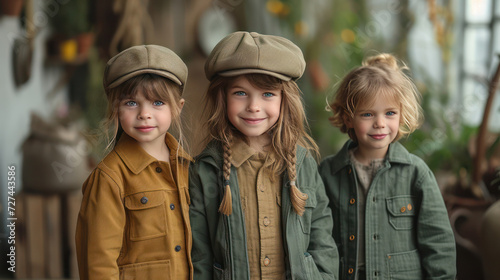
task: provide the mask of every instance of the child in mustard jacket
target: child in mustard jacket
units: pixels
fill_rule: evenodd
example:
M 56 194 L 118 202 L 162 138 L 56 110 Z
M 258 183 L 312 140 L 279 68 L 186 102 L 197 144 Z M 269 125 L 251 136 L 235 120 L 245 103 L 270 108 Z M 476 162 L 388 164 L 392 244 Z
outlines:
M 78 218 L 76 234 L 77 255 L 80 279 L 192 279 L 191 250 L 191 233 L 189 219 L 188 168 L 191 158 L 173 136 L 167 132 L 172 126 L 182 135 L 180 128 L 180 114 L 185 100 L 181 97 L 187 77 L 187 67 L 179 57 L 169 49 L 154 44 L 130 47 L 109 60 L 104 75 L 104 84 L 108 101 L 108 125 L 114 130 L 112 142 L 114 149 L 102 160 L 83 185 L 83 198 Z

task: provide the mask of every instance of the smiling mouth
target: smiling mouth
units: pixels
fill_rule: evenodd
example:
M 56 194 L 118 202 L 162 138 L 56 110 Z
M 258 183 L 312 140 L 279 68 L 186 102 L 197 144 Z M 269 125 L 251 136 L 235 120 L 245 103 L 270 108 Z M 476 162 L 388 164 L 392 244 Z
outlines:
M 263 121 L 264 120 L 266 119 L 264 118 L 242 118 L 246 123 L 251 124 L 257 124 Z
M 156 127 L 152 126 L 142 126 L 138 127 L 134 127 L 138 130 L 142 132 L 147 132 L 151 131 Z
M 371 135 L 369 136 L 375 139 L 378 140 L 384 139 L 387 135 L 388 134 L 373 134 L 375 135 Z

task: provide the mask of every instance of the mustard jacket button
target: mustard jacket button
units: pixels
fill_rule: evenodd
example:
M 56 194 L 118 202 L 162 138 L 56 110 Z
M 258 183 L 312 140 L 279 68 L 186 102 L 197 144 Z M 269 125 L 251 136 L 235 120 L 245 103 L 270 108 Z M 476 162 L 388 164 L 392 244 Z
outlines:
M 175 205 L 173 204 L 174 203 L 170 204 L 170 209 L 173 210 L 175 209 Z
M 145 197 L 142 197 L 140 201 L 142 204 L 146 204 L 148 202 L 148 198 L 144 196 Z
M 178 246 L 175 246 L 175 251 L 178 252 L 181 250 L 181 246 L 180 245 L 176 245 Z
M 161 173 L 162 172 L 162 168 L 158 167 L 156 167 L 156 171 L 157 173 Z

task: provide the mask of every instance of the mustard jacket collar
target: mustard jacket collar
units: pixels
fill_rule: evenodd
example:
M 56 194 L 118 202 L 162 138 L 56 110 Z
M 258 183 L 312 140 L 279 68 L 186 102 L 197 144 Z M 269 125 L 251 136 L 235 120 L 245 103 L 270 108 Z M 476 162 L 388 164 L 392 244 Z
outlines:
M 139 145 L 137 141 L 125 133 L 123 133 L 114 149 L 118 155 L 123 161 L 127 167 L 135 174 L 139 174 L 143 170 L 152 163 L 158 161 L 157 159 L 150 155 Z M 170 151 L 171 155 L 176 154 L 178 148 L 178 158 L 183 158 L 189 161 L 193 161 L 192 157 L 182 148 L 174 137 L 170 134 L 166 132 L 165 142 Z

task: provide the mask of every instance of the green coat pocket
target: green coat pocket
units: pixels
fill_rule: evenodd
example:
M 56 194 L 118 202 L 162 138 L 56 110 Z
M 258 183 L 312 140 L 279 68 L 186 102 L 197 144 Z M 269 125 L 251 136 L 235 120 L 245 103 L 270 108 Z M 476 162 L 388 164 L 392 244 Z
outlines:
M 389 222 L 395 230 L 409 230 L 415 227 L 416 208 L 414 203 L 415 199 L 413 196 L 407 195 L 398 196 L 392 197 L 386 199 L 386 204 L 389 216 Z

